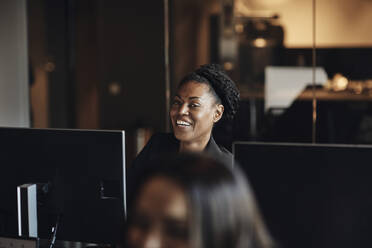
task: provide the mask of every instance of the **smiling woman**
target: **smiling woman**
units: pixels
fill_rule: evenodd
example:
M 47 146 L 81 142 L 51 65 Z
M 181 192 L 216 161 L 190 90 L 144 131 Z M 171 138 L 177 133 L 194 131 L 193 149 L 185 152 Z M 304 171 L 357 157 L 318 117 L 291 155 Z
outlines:
M 232 160 L 231 153 L 224 148 L 217 145 L 212 136 L 212 130 L 214 125 L 222 118 L 232 119 L 238 109 L 239 97 L 239 92 L 235 84 L 218 64 L 207 64 L 190 73 L 183 78 L 179 85 L 170 110 L 170 116 L 173 129 L 173 133 L 169 133 L 155 134 L 133 162 L 132 169 L 139 167 L 145 162 L 153 159 L 159 157 L 159 155 L 182 152 L 205 152 L 213 156 L 216 156 L 231 164 Z
M 170 116 L 174 133 L 160 133 L 153 135 L 149 141 L 134 161 L 128 172 L 128 189 L 130 193 L 130 186 L 142 172 L 147 163 L 162 156 L 182 152 L 201 152 L 206 153 L 226 163 L 231 165 L 233 161 L 231 153 L 226 149 L 217 145 L 212 136 L 213 125 L 223 118 L 232 119 L 237 111 L 239 100 L 239 92 L 235 84 L 219 65 L 213 64 L 207 64 L 190 73 L 183 78 L 179 85 L 170 110 Z

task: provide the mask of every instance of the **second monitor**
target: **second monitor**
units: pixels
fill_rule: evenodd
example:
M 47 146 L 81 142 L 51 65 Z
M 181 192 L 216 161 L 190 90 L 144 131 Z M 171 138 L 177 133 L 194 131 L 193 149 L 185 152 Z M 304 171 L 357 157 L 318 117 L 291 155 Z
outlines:
M 238 142 L 233 145 L 234 156 L 251 182 L 253 188 L 269 229 L 280 248 L 315 248 L 336 247 L 340 248 L 353 247 L 371 247 L 372 213 L 372 168 L 371 164 L 372 146 L 341 145 L 299 144 Z

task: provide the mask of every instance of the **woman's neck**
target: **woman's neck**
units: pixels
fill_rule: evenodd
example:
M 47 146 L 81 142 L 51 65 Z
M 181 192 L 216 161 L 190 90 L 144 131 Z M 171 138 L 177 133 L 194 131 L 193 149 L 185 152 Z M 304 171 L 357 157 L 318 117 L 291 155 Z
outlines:
M 210 139 L 210 135 L 208 135 L 208 136 L 201 140 L 189 142 L 185 141 L 180 141 L 179 153 L 180 152 L 201 152 L 204 150 L 208 143 Z

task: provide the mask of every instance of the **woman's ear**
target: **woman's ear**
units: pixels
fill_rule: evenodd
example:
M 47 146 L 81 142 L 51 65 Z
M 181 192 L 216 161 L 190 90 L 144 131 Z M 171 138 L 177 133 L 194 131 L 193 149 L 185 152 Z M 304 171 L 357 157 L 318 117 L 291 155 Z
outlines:
M 218 122 L 221 118 L 223 114 L 224 110 L 224 106 L 221 104 L 217 104 L 213 119 L 214 123 Z

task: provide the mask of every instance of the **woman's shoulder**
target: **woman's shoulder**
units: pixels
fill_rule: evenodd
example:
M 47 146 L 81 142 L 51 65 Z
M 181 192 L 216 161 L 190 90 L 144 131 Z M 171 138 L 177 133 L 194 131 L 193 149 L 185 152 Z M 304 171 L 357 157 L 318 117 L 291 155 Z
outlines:
M 221 159 L 227 164 L 233 166 L 234 161 L 233 159 L 233 155 L 229 150 L 222 146 L 219 146 L 221 154 L 220 152 L 220 155 Z
M 136 157 L 132 163 L 130 167 L 133 174 L 141 174 L 137 171 L 140 171 L 148 165 L 150 161 L 154 160 L 161 156 L 165 153 L 169 153 L 178 150 L 178 146 L 173 135 L 170 133 L 154 133 L 141 151 Z
M 225 163 L 232 166 L 233 164 L 233 156 L 231 152 L 229 150 L 222 146 L 218 145 L 215 141 L 213 137 L 212 136 L 207 146 L 206 151 L 208 154 L 221 160 Z
M 222 154 L 226 155 L 227 156 L 232 157 L 233 156 L 231 152 L 229 150 L 222 146 L 219 146 L 219 148 Z

